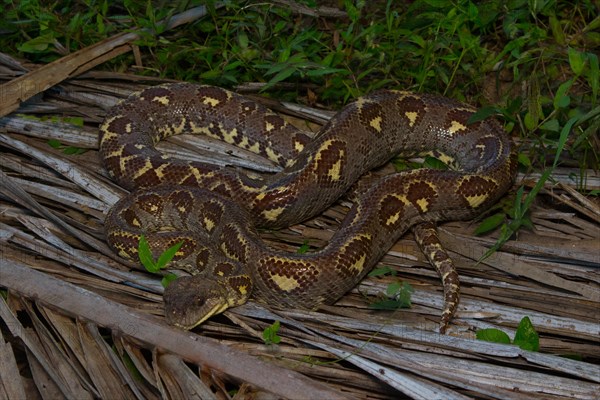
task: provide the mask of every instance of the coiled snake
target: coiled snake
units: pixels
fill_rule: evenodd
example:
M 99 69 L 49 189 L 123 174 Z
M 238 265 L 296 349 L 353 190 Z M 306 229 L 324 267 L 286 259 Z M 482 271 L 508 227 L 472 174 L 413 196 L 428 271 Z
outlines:
M 441 250 L 432 222 L 473 218 L 489 207 L 511 186 L 515 171 L 510 142 L 500 125 L 492 119 L 466 124 L 474 109 L 444 97 L 385 90 L 363 97 L 344 107 L 313 139 L 258 103 L 223 89 L 178 82 L 149 88 L 130 96 L 110 110 L 101 127 L 100 153 L 107 171 L 121 186 L 136 190 L 116 204 L 105 221 L 107 243 L 121 256 L 137 260 L 138 241 L 142 233 L 147 237 L 155 257 L 175 243 L 184 241 L 173 262 L 192 275 L 178 278 L 167 287 L 164 294 L 166 319 L 173 324 L 189 330 L 216 313 L 245 302 L 250 296 L 270 304 L 310 308 L 335 301 L 360 281 L 406 230 L 412 227 L 424 252 L 441 275 L 445 294 L 445 307 L 439 329 L 444 332 L 458 302 L 458 276 L 448 256 Z M 306 254 L 290 254 L 269 248 L 257 235 L 256 227 L 284 228 L 318 214 L 346 192 L 365 172 L 382 165 L 396 154 L 434 154 L 451 168 L 444 170 L 422 169 L 385 176 L 360 193 L 336 234 L 322 250 Z M 279 164 L 284 170 L 271 176 L 252 176 L 235 169 L 167 157 L 153 147 L 162 138 L 183 133 L 201 134 L 220 139 L 263 156 Z

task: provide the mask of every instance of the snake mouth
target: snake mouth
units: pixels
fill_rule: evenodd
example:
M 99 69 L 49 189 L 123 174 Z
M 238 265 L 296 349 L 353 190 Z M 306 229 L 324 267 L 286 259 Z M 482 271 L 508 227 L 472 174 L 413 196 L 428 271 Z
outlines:
M 165 316 L 168 323 L 186 330 L 189 330 L 201 324 L 209 318 L 226 310 L 230 305 L 230 301 L 228 301 L 227 290 L 218 282 L 200 275 L 181 277 L 170 283 L 166 289 L 163 296 L 165 303 Z
M 183 320 L 175 321 L 177 320 L 167 321 L 171 324 L 185 330 L 190 330 L 203 323 L 207 320 L 213 316 L 221 313 L 227 309 L 230 305 L 226 304 L 217 304 L 206 312 L 202 312 L 203 316 L 196 320 L 196 322 L 188 323 L 186 322 L 190 320 L 194 321 L 194 318 L 185 318 L 185 323 Z

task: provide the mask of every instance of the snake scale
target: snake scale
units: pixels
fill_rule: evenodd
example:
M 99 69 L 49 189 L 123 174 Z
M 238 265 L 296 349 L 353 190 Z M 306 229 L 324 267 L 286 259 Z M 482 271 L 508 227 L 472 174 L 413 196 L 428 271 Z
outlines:
M 133 94 L 110 110 L 101 126 L 100 153 L 108 173 L 123 187 L 134 190 L 111 209 L 105 223 L 107 242 L 120 256 L 137 261 L 138 240 L 145 234 L 155 257 L 177 242 L 184 242 L 172 262 L 188 274 L 173 281 L 164 291 L 166 321 L 188 330 L 227 308 L 245 303 L 251 297 L 272 305 L 313 308 L 322 303 L 332 303 L 357 284 L 411 226 L 421 247 L 443 279 L 445 305 L 439 328 L 444 332 L 455 310 L 459 291 L 458 275 L 451 261 L 440 245 L 433 226 L 436 221 L 472 219 L 491 206 L 511 185 L 516 171 L 509 138 L 494 119 L 466 124 L 475 109 L 444 97 L 385 89 L 361 98 L 343 108 L 313 138 L 254 101 L 221 88 L 184 83 L 155 86 Z M 259 238 L 255 227 L 282 228 L 305 220 L 322 212 L 342 195 L 366 172 L 387 162 L 396 154 L 433 154 L 450 167 L 446 170 L 421 169 L 384 176 L 367 188 L 360 191 L 340 227 L 324 248 L 308 254 L 293 254 L 272 249 Z M 281 172 L 265 176 L 245 173 L 238 169 L 167 157 L 154 147 L 157 142 L 167 137 L 184 133 L 207 135 L 264 156 L 282 167 Z

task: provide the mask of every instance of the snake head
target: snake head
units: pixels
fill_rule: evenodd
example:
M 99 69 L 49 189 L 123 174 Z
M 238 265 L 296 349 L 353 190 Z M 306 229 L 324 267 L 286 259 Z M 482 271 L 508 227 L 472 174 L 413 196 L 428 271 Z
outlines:
M 165 316 L 168 323 L 183 329 L 189 330 L 199 325 L 211 317 L 220 313 L 231 307 L 243 304 L 248 300 L 251 292 L 251 280 L 243 276 L 224 279 L 216 279 L 208 278 L 204 275 L 182 276 L 170 283 L 165 290 L 163 298 L 165 302 Z

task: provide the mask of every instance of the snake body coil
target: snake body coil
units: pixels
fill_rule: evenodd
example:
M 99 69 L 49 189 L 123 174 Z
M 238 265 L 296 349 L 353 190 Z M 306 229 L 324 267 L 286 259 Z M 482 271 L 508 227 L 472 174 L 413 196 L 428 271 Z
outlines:
M 408 228 L 414 226 L 420 244 L 443 278 L 446 305 L 440 329 L 444 330 L 455 309 L 458 298 L 458 275 L 441 249 L 432 228 L 432 221 L 470 219 L 492 205 L 511 185 L 515 171 L 510 142 L 500 125 L 492 119 L 466 124 L 474 109 L 443 97 L 384 90 L 361 98 L 342 109 L 313 139 L 256 102 L 220 88 L 181 83 L 148 88 L 132 96 L 111 109 L 101 127 L 100 152 L 109 174 L 125 187 L 137 190 L 117 203 L 106 218 L 106 234 L 109 245 L 124 258 L 137 259 L 138 240 L 143 233 L 148 239 L 155 256 L 179 241 L 184 242 L 174 261 L 192 275 L 176 279 L 165 291 L 166 317 L 171 323 L 188 329 L 229 307 L 244 303 L 250 296 L 270 304 L 312 308 L 321 303 L 332 303 L 357 284 Z M 340 197 L 367 171 L 381 165 L 397 154 L 433 154 L 450 166 L 449 170 L 423 169 L 386 176 L 360 194 L 338 230 L 325 248 L 314 253 L 300 255 L 274 251 L 260 240 L 254 227 L 284 228 L 318 214 Z M 183 133 L 202 134 L 225 141 L 269 158 L 284 168 L 279 173 L 264 177 L 251 177 L 235 169 L 167 157 L 153 147 L 162 138 Z

